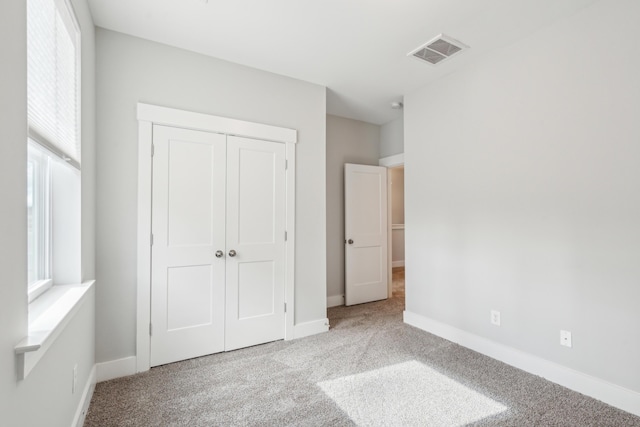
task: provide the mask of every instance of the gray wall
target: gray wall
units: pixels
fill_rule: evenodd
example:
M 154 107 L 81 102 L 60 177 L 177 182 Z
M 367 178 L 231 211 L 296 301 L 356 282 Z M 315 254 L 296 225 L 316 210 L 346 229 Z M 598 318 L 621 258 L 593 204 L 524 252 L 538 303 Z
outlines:
M 296 231 L 295 322 L 299 323 L 326 318 L 325 155 L 326 88 L 320 86 L 246 67 L 99 28 L 97 32 L 97 97 L 98 101 L 97 192 L 97 263 L 98 286 L 96 300 L 97 361 L 104 362 L 135 355 L 136 296 L 137 140 L 136 103 L 141 102 L 291 128 L 298 130 L 296 185 Z
M 380 158 L 387 157 L 393 155 L 404 153 L 404 128 L 403 117 L 400 118 L 385 124 L 380 127 Z
M 27 231 L 25 202 L 26 188 L 26 146 L 27 132 L 26 75 L 26 9 L 25 2 L 21 0 L 11 0 L 0 3 L 0 56 L 3 62 L 0 83 L 0 179 L 0 193 L 2 200 L 0 207 L 0 269 L 1 273 L 0 294 L 0 322 L 2 333 L 0 333 L 0 414 L 10 414 L 10 419 L 17 414 L 14 402 L 24 398 L 19 392 L 16 380 L 16 366 L 13 348 L 26 334 L 27 326 L 27 296 L 26 292 L 27 276 Z
M 640 323 L 640 125 L 640 43 L 640 2 L 633 0 L 610 0 L 597 3 L 487 58 L 483 63 L 454 74 L 405 97 L 405 172 L 407 243 L 407 310 L 636 391 L 640 391 L 640 335 L 637 330 Z M 559 346 L 559 329 L 573 332 L 573 349 Z M 489 323 L 490 309 L 501 310 L 502 327 L 494 327 Z
M 326 134 L 327 142 L 326 153 L 327 225 L 326 245 L 327 255 L 327 297 L 335 297 L 344 295 L 344 163 L 351 163 L 373 165 L 378 165 L 379 156 L 380 126 L 364 122 L 331 115 L 327 115 L 326 126 Z
M 78 312 L 25 381 L 17 381 L 14 346 L 27 335 L 27 233 L 25 199 L 26 191 L 26 141 L 27 137 L 26 72 L 26 2 L 22 0 L 7 0 L 0 3 L 0 56 L 2 60 L 2 78 L 0 82 L 0 190 L 2 201 L 0 209 L 0 319 L 0 424 L 15 426 L 34 426 L 38 425 L 67 426 L 71 423 L 94 362 L 94 300 L 92 291 Z M 87 194 L 93 193 L 94 96 L 94 29 L 85 0 L 72 1 L 82 29 L 83 105 L 82 109 L 83 191 Z M 93 261 L 93 200 L 91 195 L 82 201 L 82 260 L 85 279 L 92 277 Z M 71 394 L 72 369 L 78 363 L 78 392 Z M 38 402 L 36 411 L 32 404 Z

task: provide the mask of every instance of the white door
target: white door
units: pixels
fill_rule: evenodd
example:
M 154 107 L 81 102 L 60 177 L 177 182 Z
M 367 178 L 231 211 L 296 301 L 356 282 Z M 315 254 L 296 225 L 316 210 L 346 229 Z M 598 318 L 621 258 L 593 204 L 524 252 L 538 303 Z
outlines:
M 151 367 L 224 350 L 225 276 L 225 257 L 216 258 L 216 251 L 225 251 L 225 228 L 226 136 L 217 134 L 159 126 L 153 126 L 154 155 L 153 160 L 152 227 L 153 240 L 152 257 L 151 317 L 152 321 L 151 350 Z
M 350 164 L 345 164 L 345 297 L 346 305 L 351 305 L 386 299 L 388 295 L 387 288 L 387 171 L 385 167 Z
M 227 144 L 227 229 L 226 324 L 225 347 L 227 351 L 284 338 L 285 310 L 284 304 L 285 260 L 285 146 L 282 144 L 229 136 Z
M 153 328 L 151 339 L 151 366 L 254 345 L 284 338 L 285 307 L 284 302 L 285 262 L 285 148 L 283 144 L 154 125 L 152 225 L 153 240 L 152 259 L 151 317 Z

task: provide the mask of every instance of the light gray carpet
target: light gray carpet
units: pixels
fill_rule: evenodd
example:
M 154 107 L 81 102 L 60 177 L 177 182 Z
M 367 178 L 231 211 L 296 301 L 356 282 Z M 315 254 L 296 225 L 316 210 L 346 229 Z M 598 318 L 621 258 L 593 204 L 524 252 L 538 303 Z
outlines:
M 97 384 L 85 426 L 415 426 L 640 426 L 640 418 L 554 384 L 402 323 L 404 305 L 403 270 L 394 271 L 394 299 L 351 307 L 338 307 L 329 310 L 331 330 L 327 333 L 288 342 L 281 341 L 236 351 L 199 358 L 155 368 L 146 373 Z

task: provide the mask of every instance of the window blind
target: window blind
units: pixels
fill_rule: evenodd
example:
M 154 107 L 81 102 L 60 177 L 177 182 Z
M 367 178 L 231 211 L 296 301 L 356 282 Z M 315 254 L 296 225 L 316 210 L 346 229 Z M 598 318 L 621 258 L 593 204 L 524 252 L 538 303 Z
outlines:
M 79 168 L 81 159 L 79 113 L 79 71 L 78 60 L 79 45 L 78 28 L 72 13 L 64 0 L 28 0 L 27 5 L 28 20 L 27 31 L 28 112 L 29 134 L 30 138 Z

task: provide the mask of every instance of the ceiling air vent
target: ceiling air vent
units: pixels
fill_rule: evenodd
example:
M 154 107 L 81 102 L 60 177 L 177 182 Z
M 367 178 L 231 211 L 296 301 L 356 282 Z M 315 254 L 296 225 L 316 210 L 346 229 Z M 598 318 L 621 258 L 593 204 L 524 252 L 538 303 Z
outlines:
M 414 50 L 407 55 L 434 65 L 450 57 L 463 50 L 470 47 L 456 40 L 441 34 L 440 35 Z

